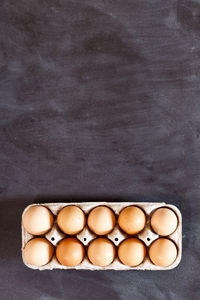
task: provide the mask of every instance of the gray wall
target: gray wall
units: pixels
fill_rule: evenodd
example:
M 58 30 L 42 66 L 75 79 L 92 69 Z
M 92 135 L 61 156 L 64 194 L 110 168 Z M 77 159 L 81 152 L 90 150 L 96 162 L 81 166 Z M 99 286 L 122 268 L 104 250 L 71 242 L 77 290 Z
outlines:
M 200 86 L 199 68 L 200 64 L 200 1 L 183 0 L 179 1 L 136 0 L 124 1 L 97 1 L 93 0 L 77 1 L 8 1 L 0 1 L 0 214 L 0 287 L 2 300 L 103 299 L 148 299 L 152 300 L 183 299 L 197 299 L 199 294 L 199 268 L 200 228 L 199 224 L 200 208 L 200 102 L 199 98 Z M 183 214 L 183 261 L 175 270 L 163 272 L 135 271 L 120 272 L 58 271 L 32 271 L 23 265 L 20 251 L 21 243 L 20 224 L 22 211 L 26 205 L 36 202 L 81 200 L 134 201 L 164 201 L 177 205 Z

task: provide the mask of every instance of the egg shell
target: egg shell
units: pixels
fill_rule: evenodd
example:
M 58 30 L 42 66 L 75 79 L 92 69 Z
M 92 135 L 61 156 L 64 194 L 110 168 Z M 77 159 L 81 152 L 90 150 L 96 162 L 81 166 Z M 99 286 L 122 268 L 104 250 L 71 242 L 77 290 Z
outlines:
M 26 263 L 30 265 L 37 266 L 42 266 L 47 264 L 52 259 L 54 252 L 54 248 L 52 244 L 47 240 L 44 238 L 33 238 L 26 244 L 23 250 L 23 257 Z
M 112 231 L 115 225 L 116 221 L 115 215 L 112 210 L 108 207 L 104 206 L 97 206 L 89 213 L 88 218 L 87 224 L 91 231 L 98 235 L 105 235 Z
M 136 206 L 131 206 L 124 208 L 119 215 L 118 222 L 121 229 L 128 234 L 132 234 L 130 235 L 136 234 L 143 230 L 144 227 L 146 222 L 146 218 L 145 214 L 142 209 Z
M 151 217 L 151 226 L 155 233 L 156 233 L 161 236 L 167 236 L 173 233 L 176 229 L 178 224 L 178 220 L 176 215 L 173 210 L 170 209 L 166 207 L 161 207 L 154 211 Z
M 175 260 L 177 256 L 177 249 L 174 243 L 170 240 L 166 238 L 159 238 L 153 242 L 149 249 L 149 256 L 152 262 L 156 265 L 162 267 L 167 267 L 171 265 Z
M 95 266 L 100 266 L 104 267 L 110 265 L 113 261 L 115 257 L 116 253 L 116 251 L 115 247 L 111 241 L 106 238 L 97 238 L 91 242 L 88 248 L 88 257 L 92 264 L 97 265 Z
M 40 205 L 35 205 L 37 206 L 33 206 L 29 207 L 23 215 L 22 220 L 23 225 L 27 232 L 34 235 L 42 235 L 49 231 L 53 225 L 54 219 L 53 215 L 49 209 L 44 206 Z
M 80 241 L 78 239 L 74 238 L 70 237 L 72 238 L 67 238 L 62 240 L 58 245 L 56 249 L 56 257 L 60 264 L 65 266 L 72 267 L 79 265 L 82 261 L 84 257 L 85 253 L 85 251 L 84 247 Z
M 86 220 L 84 212 L 77 206 L 71 205 L 67 205 L 69 206 L 64 207 L 59 213 L 57 217 L 57 223 L 60 229 L 65 233 L 69 235 L 74 235 L 78 233 L 83 230 L 84 226 L 85 226 Z
M 122 263 L 131 267 L 134 267 L 140 265 L 143 261 L 146 255 L 146 248 L 143 242 L 137 238 L 127 238 L 129 239 L 125 239 L 120 245 L 118 249 L 118 256 L 120 260 Z

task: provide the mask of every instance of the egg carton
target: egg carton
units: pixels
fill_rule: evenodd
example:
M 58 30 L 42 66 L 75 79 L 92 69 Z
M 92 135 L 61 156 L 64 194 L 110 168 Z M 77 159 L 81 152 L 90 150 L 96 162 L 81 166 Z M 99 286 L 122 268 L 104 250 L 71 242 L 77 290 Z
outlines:
M 55 221 L 53 226 L 49 232 L 43 235 L 48 241 L 52 243 L 54 247 L 64 238 L 69 236 L 60 231 L 56 221 L 56 216 L 63 207 L 70 205 L 74 205 L 80 207 L 85 213 L 87 218 L 88 213 L 94 208 L 98 206 L 106 206 L 111 208 L 114 212 L 116 216 L 116 220 L 121 210 L 126 207 L 135 205 L 143 209 L 146 214 L 146 224 L 143 230 L 134 236 L 143 241 L 147 249 L 147 253 L 145 259 L 140 265 L 133 267 L 128 266 L 121 263 L 117 256 L 109 266 L 104 267 L 96 266 L 90 263 L 89 259 L 87 257 L 87 251 L 82 263 L 74 267 L 68 267 L 60 264 L 56 258 L 55 254 L 49 263 L 40 267 L 31 265 L 26 263 L 23 257 L 23 249 L 27 242 L 35 236 L 28 233 L 22 225 L 22 256 L 24 264 L 31 269 L 43 270 L 62 269 L 70 269 L 101 270 L 169 270 L 175 268 L 180 262 L 182 254 L 182 217 L 179 209 L 175 206 L 164 203 L 136 202 L 86 202 L 82 203 L 47 203 L 33 204 L 26 207 L 23 213 L 22 218 L 26 210 L 35 205 L 42 205 L 50 209 L 55 217 Z M 160 207 L 167 207 L 171 209 L 176 213 L 178 220 L 178 225 L 175 231 L 171 235 L 167 236 L 169 238 L 176 244 L 178 252 L 177 257 L 173 264 L 167 267 L 162 267 L 154 265 L 150 260 L 148 254 L 148 248 L 153 241 L 157 239 L 159 235 L 153 232 L 150 225 L 150 218 L 153 211 Z M 117 248 L 123 240 L 131 236 L 121 231 L 117 222 L 114 228 L 109 234 L 105 235 L 108 239 L 112 241 Z M 76 235 L 76 238 L 82 242 L 86 249 L 90 242 L 98 236 L 90 231 L 87 225 L 80 233 Z

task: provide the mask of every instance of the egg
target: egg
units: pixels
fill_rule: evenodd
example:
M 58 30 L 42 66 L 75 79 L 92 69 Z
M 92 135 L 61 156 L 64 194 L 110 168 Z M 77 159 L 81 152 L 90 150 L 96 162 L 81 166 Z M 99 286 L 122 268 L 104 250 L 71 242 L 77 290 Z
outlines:
M 177 256 L 177 249 L 174 243 L 170 240 L 166 238 L 159 238 L 153 242 L 150 246 L 149 251 L 149 256 L 152 262 L 156 265 L 162 267 L 166 267 L 171 265 L 175 260 Z
M 84 212 L 79 207 L 74 205 L 70 205 L 63 208 L 59 213 L 57 217 L 57 223 L 60 229 L 65 233 L 69 235 L 74 235 L 78 233 L 83 230 L 84 226 L 85 226 L 86 220 Z
M 153 214 L 151 218 L 151 226 L 154 232 L 162 236 L 166 236 L 171 234 L 176 230 L 178 222 L 176 214 L 170 209 L 165 207 L 161 207 L 163 208 L 158 208 Z
M 112 231 L 115 225 L 116 221 L 115 215 L 112 210 L 108 207 L 104 206 L 97 206 L 99 207 L 95 207 L 89 214 L 88 219 L 88 226 L 91 231 L 98 235 L 105 235 Z
M 24 261 L 28 264 L 36 266 L 42 266 L 47 264 L 52 259 L 54 252 L 54 248 L 52 244 L 44 238 L 33 238 L 26 244 L 23 250 L 23 255 Z
M 120 212 L 118 220 L 118 223 L 120 227 L 125 233 L 130 234 L 136 234 L 141 231 L 142 231 L 145 225 L 146 221 L 146 217 L 144 212 L 143 211 L 143 210 L 136 206 L 130 206 L 125 208 Z
M 136 238 L 128 238 L 121 243 L 118 249 L 118 256 L 120 260 L 122 263 L 131 267 L 134 267 L 142 263 L 145 257 L 146 253 L 146 248 L 142 241 Z
M 91 263 L 97 266 L 105 267 L 109 265 L 113 262 L 114 259 L 116 254 L 116 250 L 115 247 L 111 241 L 106 238 L 98 238 L 96 239 L 89 244 L 87 255 L 88 253 L 88 257 Z
M 41 205 L 37 205 L 29 208 L 25 212 L 23 215 L 22 220 L 23 225 L 27 232 L 33 235 L 42 235 L 49 231 L 53 225 L 54 221 L 54 219 L 53 215 L 49 209 Z
M 67 238 L 61 241 L 58 245 L 56 249 L 56 255 L 57 259 L 61 265 L 67 266 L 70 267 L 74 267 L 78 265 L 82 262 L 83 259 L 85 254 L 85 250 L 83 245 L 78 239 L 74 238 L 70 237 L 72 238 Z

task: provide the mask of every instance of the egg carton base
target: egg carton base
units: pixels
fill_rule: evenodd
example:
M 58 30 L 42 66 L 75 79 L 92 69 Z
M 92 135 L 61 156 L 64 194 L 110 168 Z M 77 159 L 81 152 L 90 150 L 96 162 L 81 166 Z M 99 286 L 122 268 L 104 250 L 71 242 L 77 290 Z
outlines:
M 106 206 L 111 208 L 117 216 L 122 209 L 128 206 L 137 206 L 143 209 L 146 213 L 147 221 L 144 230 L 136 235 L 135 236 L 142 240 L 147 247 L 155 240 L 159 237 L 158 235 L 151 230 L 150 223 L 150 214 L 156 209 L 160 207 L 167 207 L 171 209 L 176 213 L 178 220 L 178 225 L 175 232 L 168 236 L 176 245 L 178 250 L 178 254 L 174 263 L 167 267 L 162 267 L 152 264 L 152 263 L 147 255 L 142 264 L 135 267 L 131 267 L 124 265 L 116 257 L 113 263 L 106 267 L 101 267 L 93 265 L 90 263 L 87 257 L 85 257 L 82 263 L 75 267 L 67 267 L 60 264 L 59 263 L 54 255 L 53 259 L 46 265 L 39 267 L 27 264 L 23 257 L 23 251 L 24 247 L 29 240 L 35 237 L 27 232 L 22 225 L 22 256 L 24 264 L 31 269 L 43 271 L 44 270 L 50 270 L 57 269 L 68 270 L 72 269 L 81 270 L 89 270 L 93 271 L 98 270 L 114 270 L 118 271 L 133 270 L 149 270 L 153 271 L 160 270 L 169 270 L 175 268 L 180 263 L 182 254 L 182 217 L 180 211 L 176 206 L 164 203 L 164 202 L 157 203 L 153 202 L 84 202 L 80 203 L 73 202 L 69 203 L 40 203 L 27 206 L 23 212 L 22 218 L 24 214 L 31 206 L 42 205 L 50 209 L 55 216 L 56 217 L 59 211 L 64 207 L 70 205 L 74 205 L 80 207 L 87 215 L 94 207 L 101 206 Z M 113 242 L 116 247 L 125 239 L 130 236 L 120 230 L 117 223 L 112 232 L 104 236 Z M 64 238 L 68 236 L 61 232 L 55 222 L 54 226 L 52 228 L 44 237 L 50 241 L 55 246 Z M 76 237 L 87 247 L 90 242 L 97 237 L 96 235 L 89 230 L 87 225 Z

